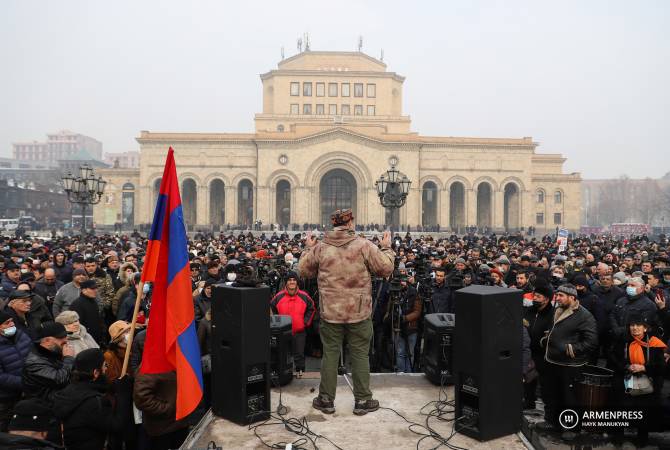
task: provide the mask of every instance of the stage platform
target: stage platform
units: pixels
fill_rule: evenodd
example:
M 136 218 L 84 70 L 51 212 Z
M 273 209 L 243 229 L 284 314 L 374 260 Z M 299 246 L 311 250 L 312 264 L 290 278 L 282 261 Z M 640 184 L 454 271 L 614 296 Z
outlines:
M 336 412 L 330 416 L 312 408 L 311 403 L 318 390 L 319 374 L 310 372 L 282 388 L 282 402 L 288 409 L 287 417 L 300 419 L 307 418 L 311 431 L 326 437 L 343 449 L 417 449 L 417 443 L 422 436 L 412 433 L 408 428 L 408 423 L 391 411 L 383 409 L 360 417 L 353 414 L 353 395 L 343 376 L 338 377 L 337 397 L 335 402 Z M 411 421 L 424 424 L 426 416 L 420 414 L 421 407 L 438 399 L 440 388 L 430 383 L 423 374 L 372 374 L 371 386 L 375 398 L 380 401 L 380 406 L 394 409 Z M 212 440 L 217 447 L 225 449 L 267 449 L 247 426 L 241 426 L 212 415 L 210 410 L 202 419 L 181 448 L 186 449 L 205 449 Z M 532 448 L 526 446 L 524 437 L 519 433 L 486 442 L 480 442 L 456 433 L 448 442 L 453 445 L 469 449 L 482 449 L 499 450 Z M 281 442 L 293 442 L 300 437 L 285 430 L 282 424 L 257 427 L 258 434 L 270 445 Z M 444 437 L 449 437 L 452 432 L 452 423 L 430 418 L 430 426 Z M 439 442 L 427 437 L 420 444 L 419 449 L 436 448 Z M 272 409 L 276 412 L 279 400 L 279 389 L 272 388 Z M 318 448 L 326 450 L 336 448 L 322 438 L 317 440 Z M 446 388 L 448 400 L 453 400 L 453 385 Z M 304 448 L 313 448 L 308 442 Z M 417 431 L 427 432 L 416 427 Z

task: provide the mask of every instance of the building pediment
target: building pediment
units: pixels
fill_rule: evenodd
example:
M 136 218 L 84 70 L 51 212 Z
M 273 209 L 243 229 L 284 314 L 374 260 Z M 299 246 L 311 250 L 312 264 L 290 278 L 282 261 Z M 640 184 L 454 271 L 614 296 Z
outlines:
M 278 70 L 298 70 L 331 71 L 340 72 L 359 71 L 382 72 L 386 71 L 386 64 L 377 59 L 360 52 L 309 51 L 305 51 L 283 60 L 278 63 Z
M 340 140 L 351 142 L 359 143 L 369 147 L 380 148 L 387 148 L 390 146 L 404 146 L 410 149 L 419 149 L 419 143 L 412 140 L 402 140 L 384 139 L 378 136 L 373 136 L 343 127 L 336 127 L 331 129 L 321 131 L 300 136 L 294 136 L 283 138 L 276 137 L 268 138 L 259 137 L 256 141 L 259 145 L 265 144 L 269 145 L 276 144 L 291 146 L 306 146 L 326 142 Z

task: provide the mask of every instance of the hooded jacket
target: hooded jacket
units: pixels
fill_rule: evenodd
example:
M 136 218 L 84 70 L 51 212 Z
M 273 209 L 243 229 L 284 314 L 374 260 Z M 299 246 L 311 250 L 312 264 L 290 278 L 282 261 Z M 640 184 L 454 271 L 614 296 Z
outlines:
M 111 276 L 106 273 L 102 268 L 98 267 L 93 275 L 89 275 L 89 279 L 95 279 L 98 287 L 98 293 L 101 303 L 101 310 L 111 308 L 113 300 L 114 300 L 115 292 Z
M 116 395 L 117 403 L 114 411 L 112 404 L 104 395 L 107 385 L 102 379 L 96 381 L 76 381 L 55 394 L 54 414 L 62 422 L 65 445 L 68 450 L 101 450 L 109 433 L 122 431 L 124 422 L 123 417 L 129 406 L 123 402 L 130 396 Z
M 133 268 L 136 273 L 138 270 L 135 264 L 130 262 L 126 262 L 120 266 L 119 273 L 118 277 L 121 282 L 122 286 L 117 290 L 112 301 L 111 307 L 114 315 L 118 315 L 118 309 L 128 293 L 130 289 L 130 280 L 127 275 L 126 270 L 129 268 Z
M 81 324 L 85 325 L 87 331 L 99 345 L 103 343 L 103 339 L 105 334 L 103 327 L 98 305 L 97 299 L 87 297 L 82 293 L 77 300 L 72 303 L 70 310 L 78 313 Z
M 344 227 L 335 227 L 334 231 L 327 233 L 325 239 L 302 253 L 298 266 L 300 277 L 307 279 L 317 277 L 320 303 L 320 315 L 323 320 L 332 323 L 357 323 L 367 319 L 371 316 L 372 303 L 371 286 L 371 275 L 389 277 L 393 271 L 395 254 L 391 248 L 379 248 L 370 241 L 362 237 L 357 237 L 354 231 Z

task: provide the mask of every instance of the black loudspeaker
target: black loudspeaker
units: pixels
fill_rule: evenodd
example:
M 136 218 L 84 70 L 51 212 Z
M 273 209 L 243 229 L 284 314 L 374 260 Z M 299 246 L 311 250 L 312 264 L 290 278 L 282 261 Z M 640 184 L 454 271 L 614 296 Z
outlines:
M 427 378 L 435 385 L 454 384 L 452 361 L 452 353 L 455 322 L 454 314 L 442 313 L 436 314 L 428 314 L 425 316 L 424 329 L 424 345 L 422 366 L 424 367 L 424 372 Z
M 270 415 L 270 313 L 269 301 L 271 290 L 266 286 L 256 288 L 248 287 L 236 287 L 215 285 L 213 290 L 212 301 L 212 340 L 211 344 L 212 364 L 212 409 L 215 414 L 239 424 L 246 424 L 268 419 Z
M 522 291 L 490 286 L 472 286 L 455 291 L 455 312 L 458 322 L 455 333 L 454 348 L 456 430 L 473 438 L 483 441 L 518 432 L 521 426 L 522 408 L 522 378 L 521 369 L 522 333 Z
M 293 378 L 293 362 L 292 341 L 293 337 L 292 332 L 292 320 L 290 316 L 282 315 L 272 315 L 270 322 L 270 329 L 271 339 L 270 343 L 271 353 L 271 371 L 270 375 L 273 386 L 279 385 L 283 386 L 291 382 Z

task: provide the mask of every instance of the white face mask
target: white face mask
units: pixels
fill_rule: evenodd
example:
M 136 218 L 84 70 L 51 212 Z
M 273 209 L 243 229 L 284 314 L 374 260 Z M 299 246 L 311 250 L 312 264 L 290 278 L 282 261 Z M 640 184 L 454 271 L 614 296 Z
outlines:
M 524 307 L 528 307 L 533 306 L 534 302 L 533 301 L 529 299 L 523 298 L 523 305 Z
M 227 280 L 232 282 L 236 280 L 236 273 L 232 272 L 231 272 L 227 274 Z
M 11 337 L 15 335 L 17 330 L 16 326 L 11 326 L 13 327 L 9 327 L 3 330 L 3 335 L 7 337 Z
M 148 284 L 144 284 L 143 287 L 143 292 L 144 294 L 148 294 L 151 288 L 152 287 Z
M 25 269 L 20 269 L 20 271 L 23 275 L 24 274 L 29 272 L 29 269 L 27 269 L 23 268 Z

